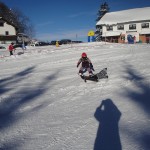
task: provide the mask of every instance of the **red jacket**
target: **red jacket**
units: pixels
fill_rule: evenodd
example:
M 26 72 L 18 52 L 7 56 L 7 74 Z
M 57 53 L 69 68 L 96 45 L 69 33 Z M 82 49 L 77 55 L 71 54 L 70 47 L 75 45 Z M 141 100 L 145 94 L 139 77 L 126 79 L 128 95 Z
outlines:
M 13 45 L 11 45 L 13 44 L 9 45 L 9 51 L 13 51 L 14 49 Z

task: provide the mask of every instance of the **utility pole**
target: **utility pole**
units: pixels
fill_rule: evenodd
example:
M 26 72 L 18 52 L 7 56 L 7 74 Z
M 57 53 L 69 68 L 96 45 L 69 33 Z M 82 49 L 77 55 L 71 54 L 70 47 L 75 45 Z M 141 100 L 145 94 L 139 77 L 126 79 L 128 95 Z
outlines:
M 76 40 L 77 42 L 78 35 L 76 33 Z
M 106 43 L 106 31 L 105 33 L 105 45 Z

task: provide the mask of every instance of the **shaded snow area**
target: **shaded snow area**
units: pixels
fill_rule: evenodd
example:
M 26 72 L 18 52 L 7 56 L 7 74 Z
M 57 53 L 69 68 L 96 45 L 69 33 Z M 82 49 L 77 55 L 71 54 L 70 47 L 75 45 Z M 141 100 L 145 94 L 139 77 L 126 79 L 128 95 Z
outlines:
M 59 47 L 52 46 L 40 47 L 28 47 L 23 55 L 21 49 L 16 50 L 14 57 L 10 57 L 7 50 L 0 59 L 0 150 L 150 150 L 150 45 L 142 44 L 129 45 L 127 44 L 118 44 L 96 43 L 86 43 L 67 45 L 62 45 Z M 86 52 L 93 64 L 96 73 L 107 66 L 109 78 L 100 80 L 99 82 L 88 81 L 85 83 L 78 75 L 78 69 L 76 65 L 80 57 L 82 52 Z

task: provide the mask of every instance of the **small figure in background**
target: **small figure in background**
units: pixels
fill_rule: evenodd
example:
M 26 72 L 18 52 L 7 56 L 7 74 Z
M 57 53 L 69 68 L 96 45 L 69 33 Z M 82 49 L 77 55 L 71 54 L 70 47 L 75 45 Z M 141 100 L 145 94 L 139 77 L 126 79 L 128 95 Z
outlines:
M 10 57 L 12 54 L 13 56 L 13 51 L 15 50 L 13 41 L 9 46 Z
M 150 41 L 148 40 L 150 40 L 149 37 L 146 37 L 146 42 L 148 45 Z
M 22 43 L 22 49 L 25 50 L 26 50 L 26 47 L 24 43 Z
M 56 41 L 56 47 L 59 47 L 59 43 L 60 42 Z
M 136 36 L 134 36 L 134 43 L 136 43 Z

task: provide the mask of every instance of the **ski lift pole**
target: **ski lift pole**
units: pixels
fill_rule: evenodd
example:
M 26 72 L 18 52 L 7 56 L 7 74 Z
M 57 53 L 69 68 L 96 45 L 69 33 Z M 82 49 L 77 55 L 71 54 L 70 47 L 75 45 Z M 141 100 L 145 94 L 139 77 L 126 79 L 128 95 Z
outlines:
M 22 34 L 22 44 L 23 54 L 24 52 L 24 45 L 25 47 L 24 43 L 24 39 Z
M 105 33 L 105 46 L 106 44 L 106 31 Z
M 76 36 L 76 40 L 77 42 L 78 37 L 77 33 Z

